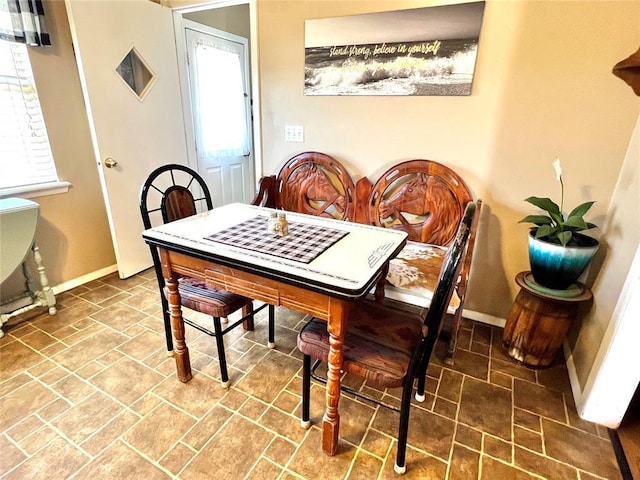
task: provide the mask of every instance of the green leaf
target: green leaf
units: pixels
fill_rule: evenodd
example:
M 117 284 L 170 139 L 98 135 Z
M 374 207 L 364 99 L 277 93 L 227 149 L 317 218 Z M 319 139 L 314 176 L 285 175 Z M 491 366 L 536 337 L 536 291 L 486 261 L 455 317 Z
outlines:
M 585 230 L 589 228 L 587 224 L 583 219 L 581 216 L 571 216 L 564 222 L 564 226 L 566 226 L 574 228 L 578 230 Z
M 582 217 L 592 206 L 595 202 L 594 201 L 590 201 L 582 204 L 578 206 L 570 212 L 569 217 L 576 216 Z
M 541 238 L 549 236 L 553 234 L 556 230 L 555 228 L 549 225 L 541 225 L 537 230 L 535 236 L 535 238 Z
M 549 198 L 544 198 L 532 196 L 525 199 L 526 202 L 530 203 L 539 208 L 548 212 L 552 215 L 555 214 L 559 214 L 561 215 L 559 206 Z
M 551 212 L 550 215 L 555 223 L 559 225 L 563 223 L 564 222 L 564 218 L 562 214 L 560 213 Z
M 595 224 L 588 222 L 586 222 L 587 226 L 587 228 L 585 229 L 597 228 L 599 227 Z
M 560 232 L 557 236 L 562 246 L 566 246 L 569 241 L 571 240 L 572 236 L 572 232 L 568 231 L 564 231 L 566 232 Z
M 551 220 L 548 216 L 540 215 L 528 215 L 519 221 L 519 223 L 533 223 L 540 226 L 540 225 L 551 224 Z

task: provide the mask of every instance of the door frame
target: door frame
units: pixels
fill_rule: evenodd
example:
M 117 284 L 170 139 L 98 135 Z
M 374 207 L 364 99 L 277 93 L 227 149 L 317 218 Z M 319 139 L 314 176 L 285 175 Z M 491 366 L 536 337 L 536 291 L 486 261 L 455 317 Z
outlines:
M 580 390 L 576 368 L 570 351 L 565 346 L 565 355 L 569 360 L 567 364 L 570 376 L 577 379 L 571 382 L 578 412 L 582 419 L 615 429 L 619 427 L 630 404 L 636 390 L 640 384 L 640 372 L 629 367 L 640 363 L 640 351 L 637 347 L 637 339 L 640 335 L 640 324 L 637 320 L 640 309 L 640 244 L 638 246 L 610 321 L 603 336 L 601 344 L 583 389 Z
M 258 63 L 257 7 L 257 0 L 215 0 L 204 5 L 181 7 L 173 9 L 174 30 L 180 87 L 181 100 L 183 105 L 183 119 L 185 127 L 185 138 L 187 146 L 187 163 L 192 169 L 197 170 L 197 154 L 195 146 L 195 134 L 189 84 L 187 57 L 187 47 L 184 31 L 187 24 L 192 25 L 191 21 L 182 18 L 182 14 L 197 11 L 213 9 L 245 4 L 249 4 L 249 20 L 250 24 L 249 53 L 250 85 L 252 103 L 251 109 L 252 133 L 253 137 L 254 173 L 253 186 L 257 186 L 258 179 L 263 176 L 260 94 L 260 83 Z

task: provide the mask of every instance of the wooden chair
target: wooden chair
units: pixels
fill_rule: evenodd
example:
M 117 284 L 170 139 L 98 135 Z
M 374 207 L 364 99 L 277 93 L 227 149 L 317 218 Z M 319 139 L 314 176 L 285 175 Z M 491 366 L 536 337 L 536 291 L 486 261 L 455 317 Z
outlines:
M 411 160 L 395 165 L 385 172 L 371 188 L 366 208 L 368 223 L 373 225 L 404 230 L 409 234 L 407 245 L 391 263 L 384 288 L 375 292 L 378 298 L 386 297 L 428 308 L 435 287 L 438 274 L 447 250 L 453 241 L 456 230 L 468 202 L 473 201 L 471 190 L 460 176 L 451 169 L 437 162 L 428 160 Z M 448 364 L 452 364 L 460 326 L 481 204 L 478 199 L 474 223 L 471 227 L 470 239 L 464 256 L 462 272 L 448 311 L 452 315 L 449 342 L 444 360 Z M 434 244 L 443 248 L 433 248 Z
M 314 215 L 350 221 L 354 221 L 356 213 L 355 196 L 355 185 L 349 174 L 343 166 L 331 156 L 318 152 L 305 152 L 291 158 L 281 169 L 277 176 L 264 177 L 260 180 L 258 194 L 252 203 L 256 205 Z
M 405 458 L 411 398 L 414 382 L 417 377 L 416 401 L 425 401 L 426 370 L 460 271 L 476 209 L 475 203 L 471 202 L 467 206 L 452 243 L 447 251 L 426 316 L 401 310 L 376 302 L 367 301 L 356 303 L 350 313 L 344 344 L 343 371 L 365 378 L 368 385 L 381 389 L 403 387 L 401 405 L 399 409 L 343 386 L 342 390 L 399 412 L 400 416 L 396 462 L 394 470 L 401 474 L 406 472 Z M 310 424 L 310 377 L 320 361 L 327 363 L 330 345 L 326 321 L 314 318 L 300 330 L 297 342 L 299 350 L 303 353 L 302 427 L 308 428 Z M 317 359 L 312 368 L 311 357 Z
M 202 177 L 186 166 L 174 164 L 159 167 L 151 173 L 142 187 L 140 195 L 140 210 L 145 229 L 161 224 L 187 217 L 213 208 L 210 192 Z M 253 316 L 266 305 L 254 310 L 252 300 L 248 298 L 209 286 L 203 281 L 184 276 L 179 279 L 179 291 L 182 306 L 209 315 L 213 316 L 213 331 L 195 322 L 183 317 L 185 323 L 216 339 L 222 386 L 227 389 L 229 382 L 223 336 L 241 323 L 246 330 L 254 330 Z M 167 348 L 170 353 L 173 349 L 173 343 L 167 297 L 158 251 L 152 247 L 151 253 L 160 291 Z M 272 349 L 275 345 L 274 322 L 275 310 L 273 306 L 269 305 L 268 346 Z M 228 315 L 241 309 L 243 317 L 229 325 L 223 325 L 222 318 L 226 323 Z

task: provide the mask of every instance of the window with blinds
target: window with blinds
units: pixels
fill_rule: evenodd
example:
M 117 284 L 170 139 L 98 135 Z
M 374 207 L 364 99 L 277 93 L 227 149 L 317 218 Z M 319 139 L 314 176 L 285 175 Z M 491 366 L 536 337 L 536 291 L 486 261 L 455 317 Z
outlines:
M 58 177 L 34 81 L 26 45 L 0 40 L 0 190 L 58 182 Z

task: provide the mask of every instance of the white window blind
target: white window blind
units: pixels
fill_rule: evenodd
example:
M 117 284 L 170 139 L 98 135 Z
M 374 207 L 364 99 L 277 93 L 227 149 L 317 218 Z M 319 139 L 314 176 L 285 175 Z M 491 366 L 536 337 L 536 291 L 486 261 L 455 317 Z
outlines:
M 26 45 L 0 40 L 0 189 L 57 182 L 58 178 L 34 81 Z

